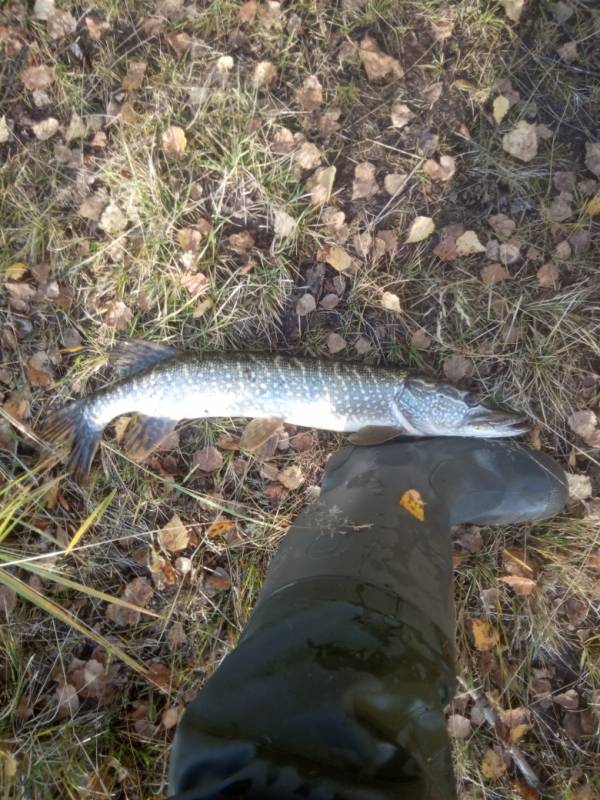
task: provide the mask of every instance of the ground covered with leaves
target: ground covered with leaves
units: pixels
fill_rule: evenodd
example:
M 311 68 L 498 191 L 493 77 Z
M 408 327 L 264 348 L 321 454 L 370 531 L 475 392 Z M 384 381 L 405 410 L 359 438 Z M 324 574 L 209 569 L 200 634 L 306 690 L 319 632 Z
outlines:
M 396 365 L 450 380 L 523 410 L 534 420 L 530 443 L 556 457 L 570 474 L 571 503 L 562 518 L 502 530 L 463 528 L 454 532 L 460 690 L 448 710 L 460 797 L 591 799 L 599 796 L 600 650 L 600 494 L 598 221 L 600 217 L 600 18 L 595 0 L 354 0 L 293 2 L 214 0 L 100 1 L 86 7 L 59 0 L 7 1 L 0 8 L 0 788 L 2 798 L 158 798 L 165 795 L 167 758 L 175 725 L 183 708 L 235 643 L 256 599 L 269 556 L 302 505 L 316 498 L 323 464 L 342 438 L 314 430 L 280 429 L 258 455 L 240 448 L 243 423 L 223 420 L 185 425 L 145 459 L 123 446 L 128 420 L 120 420 L 105 440 L 88 489 L 83 490 L 40 454 L 39 431 L 51 405 L 103 385 L 110 346 L 123 334 L 196 350 L 263 350 Z

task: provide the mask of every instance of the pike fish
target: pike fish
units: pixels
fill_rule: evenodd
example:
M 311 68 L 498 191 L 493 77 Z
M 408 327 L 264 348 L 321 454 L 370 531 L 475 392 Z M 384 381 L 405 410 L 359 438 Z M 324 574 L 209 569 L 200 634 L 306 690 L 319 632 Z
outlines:
M 134 413 L 140 415 L 129 442 L 148 453 L 163 440 L 180 420 L 216 417 L 273 418 L 296 425 L 349 433 L 355 444 L 375 444 L 403 435 L 418 436 L 512 437 L 526 432 L 529 427 L 524 417 L 487 406 L 471 393 L 446 384 L 408 375 L 402 371 L 341 362 L 314 361 L 277 355 L 234 353 L 213 353 L 200 355 L 146 342 L 130 341 L 117 346 L 111 357 L 121 379 L 70 404 L 51 415 L 44 431 L 45 438 L 52 443 L 67 439 L 71 442 L 67 467 L 77 480 L 85 481 L 104 428 L 118 416 Z

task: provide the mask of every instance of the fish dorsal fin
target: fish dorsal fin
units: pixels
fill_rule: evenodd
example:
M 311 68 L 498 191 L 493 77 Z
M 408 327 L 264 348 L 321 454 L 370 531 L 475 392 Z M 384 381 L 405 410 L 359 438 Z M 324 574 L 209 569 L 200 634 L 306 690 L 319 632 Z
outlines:
M 169 418 L 150 417 L 140 414 L 133 420 L 128 425 L 123 442 L 123 447 L 128 456 L 133 460 L 139 462 L 145 460 L 175 428 L 177 421 Z
M 353 444 L 359 446 L 367 446 L 381 444 L 395 438 L 407 432 L 401 428 L 390 426 L 366 426 L 353 433 L 348 436 L 349 441 Z
M 109 360 L 119 377 L 127 377 L 138 373 L 177 353 L 176 349 L 168 346 L 142 340 L 126 339 L 117 343 L 110 353 Z

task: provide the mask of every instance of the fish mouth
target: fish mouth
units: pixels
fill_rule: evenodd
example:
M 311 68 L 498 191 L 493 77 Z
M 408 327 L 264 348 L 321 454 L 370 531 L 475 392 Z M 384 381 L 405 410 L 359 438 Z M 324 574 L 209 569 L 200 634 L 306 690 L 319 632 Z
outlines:
M 476 436 L 485 437 L 513 437 L 527 433 L 532 426 L 525 416 L 483 406 L 478 406 L 470 411 L 465 421 L 468 428 L 474 431 Z

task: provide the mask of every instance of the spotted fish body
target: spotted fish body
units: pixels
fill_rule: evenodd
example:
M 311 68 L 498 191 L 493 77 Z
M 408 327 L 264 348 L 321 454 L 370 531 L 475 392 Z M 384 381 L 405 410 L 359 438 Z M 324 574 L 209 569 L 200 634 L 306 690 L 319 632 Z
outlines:
M 67 406 L 52 417 L 45 434 L 52 441 L 69 435 L 73 441 L 69 464 L 71 471 L 79 478 L 86 477 L 103 430 L 115 417 L 136 412 L 145 418 L 143 437 L 153 445 L 170 432 L 178 420 L 215 417 L 276 418 L 292 424 L 341 432 L 388 431 L 380 440 L 402 433 L 414 436 L 433 435 L 510 436 L 524 432 L 523 420 L 507 413 L 488 409 L 466 393 L 447 385 L 408 376 L 401 371 L 337 362 L 303 360 L 281 356 L 217 353 L 200 356 L 142 342 L 125 344 L 118 359 L 128 374 L 113 384 Z

